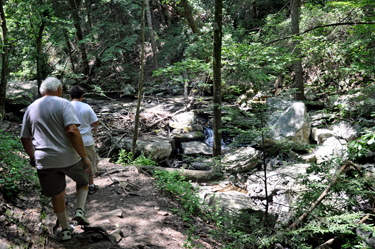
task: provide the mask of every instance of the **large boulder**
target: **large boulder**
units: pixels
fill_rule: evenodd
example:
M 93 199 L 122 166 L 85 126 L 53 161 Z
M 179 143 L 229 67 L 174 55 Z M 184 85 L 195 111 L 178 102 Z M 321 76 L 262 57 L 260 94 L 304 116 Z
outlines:
M 183 128 L 191 125 L 196 124 L 196 117 L 194 112 L 184 112 L 186 113 L 176 114 L 178 115 L 174 116 L 173 121 L 170 122 L 169 125 L 172 128 Z
M 187 133 L 173 134 L 172 137 L 176 142 L 181 142 L 198 141 L 203 141 L 205 137 L 204 133 L 200 131 L 195 131 Z
M 347 159 L 348 155 L 347 141 L 343 139 L 339 139 L 335 137 L 328 137 L 326 141 L 322 142 L 324 143 L 319 147 L 315 153 L 316 155 L 316 161 L 318 164 L 327 161 L 337 158 L 341 160 L 343 160 Z
M 209 206 L 214 206 L 219 207 L 231 213 L 234 213 L 238 211 L 249 212 L 259 211 L 264 210 L 264 207 L 257 206 L 253 201 L 253 200 L 243 193 L 232 191 L 228 192 L 216 192 L 214 195 L 212 194 L 206 196 L 205 200 Z
M 251 147 L 242 147 L 240 148 L 230 152 L 227 154 L 225 156 L 222 160 L 222 165 L 226 171 L 227 170 L 228 170 L 232 172 L 239 172 L 248 171 L 253 169 L 261 163 L 261 152 Z
M 274 98 L 269 98 L 267 102 L 269 109 L 269 121 L 270 135 L 271 139 L 275 140 L 279 140 L 283 138 L 289 138 L 297 144 L 301 145 L 305 145 L 309 144 L 309 137 L 311 132 L 311 128 L 310 119 L 308 114 L 304 103 L 299 101 L 288 101 L 280 99 Z
M 138 155 L 144 154 L 144 156 L 149 157 L 154 161 L 159 162 L 170 158 L 171 155 L 175 148 L 175 144 L 173 139 L 164 138 L 158 137 L 154 137 L 146 140 L 137 140 L 135 154 L 135 156 L 140 156 Z M 122 138 L 117 136 L 112 138 L 112 144 L 116 144 L 118 148 L 125 149 L 127 151 L 131 151 L 132 143 L 132 138 Z
M 182 150 L 181 153 L 187 156 L 196 156 L 201 155 L 208 156 L 212 156 L 212 148 L 203 142 L 197 141 L 192 141 L 190 142 L 182 142 L 181 145 Z
M 38 98 L 38 88 L 37 81 L 35 80 L 33 81 L 9 81 L 7 85 L 6 98 L 6 103 L 9 105 L 14 105 L 23 106 L 25 107 L 31 104 L 34 100 Z
M 279 223 L 283 224 L 287 224 L 293 216 L 292 210 L 293 204 L 304 190 L 304 186 L 299 183 L 301 175 L 307 175 L 306 170 L 311 164 L 296 164 L 292 165 L 284 165 L 267 172 L 267 187 L 269 202 L 269 213 L 278 216 Z M 248 192 L 248 195 L 258 206 L 263 207 L 266 202 L 266 197 L 264 177 L 264 171 L 258 171 L 248 177 L 246 184 Z M 311 175 L 309 179 L 319 179 L 317 175 Z

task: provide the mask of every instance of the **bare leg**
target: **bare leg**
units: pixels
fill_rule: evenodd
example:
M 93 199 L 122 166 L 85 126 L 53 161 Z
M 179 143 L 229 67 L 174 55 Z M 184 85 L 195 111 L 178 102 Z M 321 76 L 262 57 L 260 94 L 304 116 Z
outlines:
M 94 184 L 93 177 L 92 173 L 89 179 L 89 185 L 90 185 Z

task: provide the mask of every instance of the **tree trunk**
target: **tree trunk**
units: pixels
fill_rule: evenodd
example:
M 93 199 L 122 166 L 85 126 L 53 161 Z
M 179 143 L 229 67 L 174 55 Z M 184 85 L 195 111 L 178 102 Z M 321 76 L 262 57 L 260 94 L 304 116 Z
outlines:
M 41 94 L 39 90 L 42 82 L 43 81 L 42 68 L 42 52 L 41 54 L 42 48 L 42 44 L 43 34 L 45 26 L 45 21 L 43 20 L 39 29 L 38 35 L 36 36 L 37 50 L 36 61 L 37 59 L 37 76 L 38 92 L 38 96 L 41 97 Z
M 188 100 L 188 93 L 189 95 L 188 91 L 189 81 L 188 73 L 185 71 L 181 74 L 183 75 L 184 83 L 184 96 L 186 103 Z
M 145 30 L 145 0 L 142 0 L 142 15 L 141 20 L 142 26 L 141 37 L 142 35 L 141 54 L 141 69 L 139 81 L 138 100 L 137 108 L 136 112 L 135 125 L 134 134 L 132 144 L 132 150 L 131 150 L 133 157 L 135 154 L 136 144 L 137 140 L 139 123 L 140 109 L 142 98 L 143 84 L 143 80 L 144 60 L 144 56 Z
M 302 64 L 301 51 L 299 46 L 299 42 L 298 38 L 294 38 L 293 44 L 294 46 L 295 62 L 294 60 L 295 82 L 295 87 L 297 91 L 295 98 L 297 100 L 304 100 L 304 93 L 303 72 Z M 299 34 L 299 0 L 291 0 L 290 4 L 291 6 L 291 10 L 292 30 L 292 34 L 295 35 Z
M 85 0 L 85 4 L 87 16 L 88 28 L 88 33 L 91 33 L 92 25 L 91 16 L 90 7 L 88 3 L 88 0 Z
M 156 43 L 155 35 L 153 29 L 151 12 L 150 7 L 150 0 L 145 0 L 146 8 L 147 24 L 148 24 L 150 39 L 151 44 L 153 52 L 153 58 L 154 66 L 154 70 L 158 70 L 159 69 L 158 58 L 158 53 Z
M 119 40 L 123 41 L 126 37 L 126 33 L 123 31 L 129 26 L 128 19 L 123 16 L 124 12 L 122 9 L 120 2 L 116 2 L 112 8 L 116 11 L 116 15 L 114 17 L 114 22 L 116 23 L 120 23 L 122 27 L 126 27 L 121 29 L 117 28 L 117 31 L 119 36 Z M 131 66 L 132 68 L 131 60 L 130 51 L 126 46 L 125 51 L 121 52 L 121 54 L 123 58 L 124 69 L 127 70 L 131 71 Z M 128 79 L 123 83 L 128 83 L 132 84 L 133 83 L 133 79 L 132 77 Z
M 184 12 L 185 17 L 188 21 L 188 23 L 192 30 L 194 34 L 196 34 L 200 35 L 200 30 L 197 25 L 193 17 L 193 16 L 190 5 L 188 4 L 187 0 L 181 0 L 181 2 L 183 6 L 185 13 Z
M 221 154 L 221 142 L 222 138 L 221 133 L 221 115 L 222 117 L 221 110 L 221 57 L 222 35 L 222 0 L 215 0 L 215 6 L 214 29 L 214 43 L 213 66 L 213 106 L 214 110 L 213 111 L 214 115 L 213 120 L 213 134 L 214 138 L 213 145 L 213 157 L 220 156 Z
M 72 13 L 74 21 L 74 25 L 76 29 L 76 35 L 78 43 L 79 43 L 79 47 L 81 54 L 84 67 L 84 74 L 88 76 L 89 76 L 89 66 L 87 58 L 86 49 L 84 43 L 80 42 L 83 40 L 83 35 L 82 30 L 80 24 L 80 17 L 79 17 L 77 8 L 75 0 L 69 0 L 70 5 L 72 9 Z
M 5 113 L 5 106 L 6 90 L 7 86 L 8 68 L 8 58 L 9 60 L 8 53 L 9 55 L 8 50 L 9 48 L 8 43 L 7 28 L 5 15 L 4 10 L 3 1 L 1 1 L 0 6 L 1 25 L 2 31 L 3 42 L 2 61 L 1 81 L 0 84 L 0 120 L 1 122 L 4 117 Z
M 74 74 L 75 72 L 74 61 L 72 55 L 72 50 L 71 46 L 67 32 L 68 31 L 64 28 L 63 27 L 63 32 L 66 43 L 69 51 L 69 55 L 70 59 L 73 72 Z

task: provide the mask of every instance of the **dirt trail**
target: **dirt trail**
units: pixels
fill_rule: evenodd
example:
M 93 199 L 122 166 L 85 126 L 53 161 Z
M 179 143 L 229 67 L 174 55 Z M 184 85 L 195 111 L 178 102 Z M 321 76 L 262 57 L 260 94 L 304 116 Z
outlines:
M 20 200 L 13 208 L 13 212 L 22 220 L 27 232 L 20 234 L 20 230 L 16 224 L 9 224 L 0 213 L 0 249 L 4 245 L 14 245 L 14 241 L 22 240 L 29 245 L 21 248 L 49 248 L 90 249 L 125 248 L 129 249 L 142 248 L 183 248 L 187 238 L 186 231 L 189 227 L 187 223 L 183 222 L 180 217 L 174 214 L 170 209 L 177 208 L 177 204 L 158 190 L 153 177 L 137 172 L 136 167 L 126 167 L 103 160 L 99 163 L 100 175 L 94 178 L 94 182 L 99 186 L 98 192 L 88 196 L 85 210 L 91 225 L 86 228 L 79 226 L 75 226 L 75 234 L 71 241 L 62 243 L 61 238 L 61 226 L 53 232 L 56 218 L 49 202 L 46 212 L 47 217 L 41 222 L 46 226 L 40 225 L 40 210 L 37 206 L 39 196 L 28 196 Z M 200 236 L 195 242 L 205 248 L 221 248 L 220 243 L 209 238 L 208 232 L 214 228 L 199 218 L 195 218 L 189 223 L 195 226 L 194 235 Z M 69 217 L 73 217 L 76 205 L 75 183 L 67 177 L 68 182 L 66 191 L 67 209 Z M 4 207 L 11 208 L 11 204 L 7 203 Z

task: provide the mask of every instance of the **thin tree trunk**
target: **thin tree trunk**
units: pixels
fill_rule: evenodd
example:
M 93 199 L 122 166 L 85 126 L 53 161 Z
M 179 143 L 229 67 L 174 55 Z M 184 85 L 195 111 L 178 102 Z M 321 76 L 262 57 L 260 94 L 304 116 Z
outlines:
M 84 43 L 80 42 L 83 40 L 83 35 L 82 30 L 80 24 L 80 18 L 78 14 L 77 6 L 76 5 L 75 0 L 69 0 L 70 6 L 71 4 L 73 18 L 74 20 L 74 25 L 76 29 L 76 34 L 77 40 L 79 44 L 79 48 L 81 53 L 83 65 L 84 65 L 84 74 L 88 76 L 89 76 L 89 66 L 87 58 L 86 49 Z
M 200 30 L 193 17 L 192 11 L 190 6 L 187 1 L 188 0 L 181 0 L 181 2 L 183 6 L 185 13 L 184 12 L 185 17 L 188 21 L 188 23 L 192 30 L 194 34 L 196 34 L 200 35 Z M 217 2 L 216 0 L 215 2 Z
M 153 52 L 153 58 L 154 66 L 154 70 L 158 70 L 159 69 L 158 58 L 158 53 L 157 49 L 156 42 L 155 34 L 153 30 L 152 19 L 150 7 L 150 0 L 145 0 L 146 8 L 147 24 L 148 24 L 150 39 L 151 44 Z
M 144 52 L 145 32 L 145 0 L 142 0 L 142 15 L 141 20 L 142 24 L 141 37 L 142 35 L 141 54 L 141 69 L 139 81 L 138 100 L 137 108 L 136 112 L 135 125 L 134 134 L 132 144 L 132 148 L 131 153 L 132 151 L 133 157 L 135 155 L 136 145 L 138 135 L 139 119 L 140 113 L 140 109 L 142 98 L 143 84 L 143 80 L 144 60 Z
M 214 138 L 213 145 L 213 157 L 220 156 L 221 154 L 221 142 L 222 138 L 221 133 L 221 126 L 222 128 L 221 118 L 222 114 L 221 113 L 221 57 L 222 35 L 222 0 L 215 0 L 215 7 L 214 28 L 214 43 L 213 66 L 213 93 L 213 111 L 214 115 L 213 120 L 213 134 Z
M 5 112 L 5 106 L 6 90 L 7 86 L 8 68 L 8 61 L 9 57 L 8 54 L 9 54 L 8 50 L 9 48 L 8 43 L 7 28 L 5 15 L 4 10 L 3 1 L 1 1 L 0 6 L 1 25 L 2 31 L 3 44 L 2 59 L 2 69 L 1 73 L 0 92 L 0 121 L 4 118 Z
M 36 61 L 37 59 L 37 78 L 38 90 L 40 89 L 41 84 L 43 80 L 42 69 L 42 52 L 41 54 L 42 48 L 42 44 L 43 34 L 45 26 L 45 21 L 43 20 L 39 29 L 38 35 L 36 36 L 37 50 Z M 41 93 L 38 91 L 38 96 L 41 97 Z
M 87 15 L 88 27 L 88 33 L 91 33 L 92 25 L 91 16 L 90 7 L 88 3 L 88 0 L 83 1 L 85 2 L 86 11 Z
M 301 51 L 299 45 L 300 44 L 299 40 L 295 38 L 293 42 L 294 48 L 295 59 L 294 63 L 295 79 L 295 88 L 297 88 L 297 92 L 295 98 L 297 100 L 304 100 L 304 94 L 303 73 Z M 291 10 L 292 30 L 292 34 L 296 35 L 299 34 L 299 0 L 291 0 Z
M 127 18 L 124 18 L 123 13 L 124 13 L 121 8 L 121 4 L 117 1 L 112 8 L 116 11 L 116 13 L 113 18 L 114 18 L 114 22 L 117 23 L 121 24 L 122 27 L 127 27 L 129 26 Z M 126 48 L 124 52 L 120 52 L 123 57 L 123 62 L 125 70 L 131 70 L 131 64 L 130 51 Z M 124 28 L 119 29 L 118 27 L 117 30 L 119 36 L 119 40 L 123 41 L 126 37 L 126 35 L 124 31 Z M 129 80 L 128 78 L 125 83 L 130 83 L 134 82 L 132 76 Z
M 69 51 L 69 55 L 70 59 L 73 72 L 74 74 L 75 72 L 74 61 L 72 55 L 72 50 L 71 46 L 67 32 L 67 31 L 64 27 L 63 32 L 67 46 Z
M 185 70 L 182 74 L 183 74 L 184 84 L 184 96 L 186 103 L 188 100 L 188 93 L 189 79 L 188 74 Z

